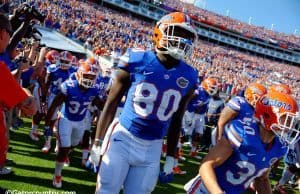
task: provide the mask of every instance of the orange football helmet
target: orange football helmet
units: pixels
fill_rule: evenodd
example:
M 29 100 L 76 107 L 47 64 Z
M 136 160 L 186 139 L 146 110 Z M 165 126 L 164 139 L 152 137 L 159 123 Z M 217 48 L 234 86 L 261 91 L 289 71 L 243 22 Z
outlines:
M 246 89 L 244 94 L 245 98 L 249 104 L 251 104 L 254 108 L 256 104 L 256 103 L 260 97 L 267 93 L 267 89 L 261 84 L 257 83 L 251 83 Z
M 273 84 L 275 85 L 271 85 L 269 89 L 269 91 L 276 91 L 287 94 L 292 94 L 292 92 L 289 86 L 285 84 Z
M 59 52 L 55 50 L 50 50 L 50 52 L 49 50 L 45 56 L 46 60 L 47 60 L 52 64 L 57 64 L 55 63 L 59 60 L 60 56 Z
M 152 38 L 155 44 L 155 48 L 157 53 L 167 54 L 178 60 L 185 59 L 192 55 L 194 48 L 194 44 L 197 39 L 197 33 L 193 26 L 192 21 L 189 16 L 181 12 L 173 12 L 162 17 L 157 23 L 154 29 Z M 183 34 L 179 35 L 183 31 L 187 32 L 183 36 Z
M 71 53 L 67 51 L 64 51 L 60 53 L 60 57 L 59 61 L 60 63 L 60 67 L 63 69 L 69 69 L 71 66 L 72 59 L 73 57 Z
M 102 74 L 101 73 L 102 71 L 100 65 L 100 64 L 97 59 L 93 57 L 90 57 L 86 59 L 86 62 L 93 66 L 93 68 L 97 69 L 98 73 Z
M 288 144 L 292 144 L 296 142 L 299 138 L 300 128 L 300 116 L 296 101 L 295 102 L 294 98 L 287 94 L 274 91 L 270 91 L 259 99 L 256 104 L 255 117 L 257 118 L 258 122 L 262 124 L 266 130 L 271 130 L 279 137 L 281 141 Z
M 98 74 L 98 70 L 92 65 L 86 62 L 81 62 L 77 71 L 76 77 L 80 85 L 86 88 L 91 88 L 95 85 Z
M 91 64 L 92 65 L 97 65 L 98 66 L 99 65 L 98 60 L 93 57 L 90 57 L 86 59 L 86 62 Z
M 219 89 L 218 86 L 219 88 L 217 80 L 214 78 L 206 78 L 201 84 L 202 86 L 209 95 L 212 96 L 216 94 L 217 94 L 217 93 Z

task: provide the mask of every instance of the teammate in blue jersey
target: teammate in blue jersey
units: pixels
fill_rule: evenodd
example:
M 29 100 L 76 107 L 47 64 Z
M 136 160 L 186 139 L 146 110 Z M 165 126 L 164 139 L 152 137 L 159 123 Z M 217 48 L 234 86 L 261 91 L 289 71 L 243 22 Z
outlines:
M 238 96 L 234 97 L 227 103 L 225 107 L 222 111 L 218 121 L 217 131 L 213 132 L 215 136 L 213 144 L 217 141 L 219 141 L 222 136 L 224 129 L 225 126 L 230 120 L 235 119 L 242 120 L 245 118 L 252 118 L 252 117 L 254 113 L 254 108 L 258 99 L 262 96 L 267 92 L 266 88 L 261 84 L 257 83 L 252 83 L 246 88 L 245 92 L 244 97 Z
M 207 110 L 210 97 L 209 91 L 202 87 L 204 86 L 199 86 L 195 91 L 193 99 L 189 103 L 183 119 L 182 125 L 184 130 L 184 135 L 183 139 L 188 139 L 188 136 L 192 136 L 192 144 L 190 154 L 190 156 L 200 159 L 196 150 L 198 145 L 200 141 L 201 136 L 203 133 L 203 131 L 205 123 L 205 114 Z
M 61 84 L 66 80 L 67 80 L 73 71 L 70 71 L 72 57 L 71 53 L 67 51 L 62 51 L 64 52 L 60 53 L 60 58 L 58 63 L 50 65 L 47 69 L 47 74 L 45 80 L 45 87 L 43 93 L 44 96 L 48 96 L 48 109 L 49 109 L 56 95 L 59 93 Z M 51 137 L 47 136 L 45 136 L 46 140 L 42 150 L 43 153 L 48 153 L 51 147 Z M 54 114 L 52 116 L 51 120 L 50 127 L 53 128 L 55 123 L 58 116 L 57 114 L 59 107 L 58 107 Z
M 160 156 L 163 138 L 167 133 L 168 143 L 167 156 L 164 168 L 164 175 L 172 174 L 174 163 L 174 158 L 178 141 L 182 118 L 187 105 L 192 96 L 197 84 L 197 71 L 184 62 L 193 52 L 193 47 L 197 38 L 196 32 L 192 25 L 191 20 L 188 16 L 180 12 L 174 12 L 163 17 L 158 22 L 153 33 L 153 39 L 156 46 L 156 51 L 145 51 L 130 49 L 121 57 L 113 84 L 97 126 L 96 138 L 92 150 L 100 146 L 100 139 L 106 133 L 101 152 L 102 158 L 97 180 L 96 193 L 107 194 L 117 194 L 123 185 L 123 194 L 151 193 L 155 186 L 159 175 L 160 167 Z M 117 107 L 123 96 L 127 92 L 124 108 L 119 119 L 113 121 Z
M 62 168 L 70 150 L 70 149 L 78 144 L 82 138 L 85 130 L 85 126 L 84 119 L 89 105 L 92 103 L 100 109 L 102 109 L 104 103 L 99 97 L 99 90 L 95 86 L 94 88 L 98 73 L 90 64 L 86 63 L 81 63 L 79 68 L 76 74 L 76 79 L 69 79 L 62 83 L 61 86 L 60 92 L 57 94 L 52 103 L 47 114 L 45 124 L 45 132 L 51 130 L 49 126 L 52 117 L 55 112 L 56 108 L 63 104 L 60 111 L 61 113 L 58 122 L 58 139 L 60 143 L 56 159 L 56 164 L 55 173 L 53 181 L 53 187 L 59 188 L 62 186 L 61 175 Z
M 104 76 L 98 76 L 96 83 L 97 86 L 101 92 L 100 96 L 102 97 L 100 98 L 106 99 L 108 94 L 109 88 L 110 77 Z
M 298 184 L 298 189 L 300 189 L 300 140 L 298 140 L 295 144 L 290 146 L 289 149 L 284 158 L 284 161 L 285 165 L 282 174 L 281 178 L 273 189 L 281 194 L 286 194 L 286 192 L 284 188 L 284 185 L 294 177 L 292 176 L 296 176 L 297 182 L 296 180 L 296 184 Z
M 299 138 L 299 129 L 295 128 L 300 125 L 299 114 L 296 102 L 290 95 L 276 92 L 269 92 L 260 98 L 256 104 L 255 115 L 255 119 L 246 117 L 243 120 L 233 119 L 225 126 L 224 135 L 218 143 L 212 148 L 204 159 L 200 167 L 199 175 L 186 184 L 185 188 L 189 194 L 194 193 L 200 193 L 204 194 L 213 193 L 227 193 L 234 194 L 243 193 L 249 186 L 252 181 L 257 193 L 270 194 L 272 193 L 268 174 L 272 165 L 278 160 L 283 157 L 287 150 L 287 145 L 295 143 Z
M 186 171 L 181 170 L 177 160 L 185 160 L 182 149 L 182 144 L 185 143 L 191 144 L 191 149 L 189 155 L 200 161 L 201 157 L 198 154 L 197 150 L 196 150 L 202 136 L 205 123 L 205 113 L 208 107 L 208 103 L 210 98 L 210 96 L 206 90 L 201 86 L 194 91 L 192 100 L 189 103 L 186 110 L 182 120 L 182 130 L 180 140 L 177 145 L 178 149 L 178 153 L 175 159 L 175 166 L 172 173 L 181 175 L 186 174 Z M 163 155 L 165 155 L 165 145 L 163 145 Z
M 50 50 L 50 52 L 49 50 L 45 56 L 45 68 L 47 68 L 51 65 L 53 64 L 57 64 L 59 61 L 60 55 L 58 51 L 54 50 Z

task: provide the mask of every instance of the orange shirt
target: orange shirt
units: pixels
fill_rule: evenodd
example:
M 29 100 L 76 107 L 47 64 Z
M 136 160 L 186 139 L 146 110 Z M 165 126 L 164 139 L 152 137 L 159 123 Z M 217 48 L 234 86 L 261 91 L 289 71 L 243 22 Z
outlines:
M 28 97 L 28 96 L 23 90 L 12 75 L 10 71 L 4 61 L 0 61 L 0 110 L 5 108 L 10 109 L 20 103 Z M 2 115 L 1 110 L 0 112 Z

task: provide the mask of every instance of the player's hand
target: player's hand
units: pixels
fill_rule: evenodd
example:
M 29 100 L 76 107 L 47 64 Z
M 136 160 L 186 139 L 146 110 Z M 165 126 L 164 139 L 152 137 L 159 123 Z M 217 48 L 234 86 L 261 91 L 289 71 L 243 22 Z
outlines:
M 167 156 L 166 159 L 163 169 L 163 173 L 162 171 L 159 176 L 159 180 L 160 182 L 165 184 L 170 182 L 172 181 L 174 176 L 173 173 L 173 169 L 175 165 L 175 158 L 171 156 Z
M 91 149 L 89 158 L 86 164 L 86 167 L 91 170 L 95 173 L 97 173 L 99 168 L 99 163 L 101 151 L 101 147 L 99 144 L 98 146 L 94 144 Z
M 44 129 L 44 136 L 49 137 L 50 137 L 54 134 L 53 133 L 49 126 L 45 126 Z
M 37 108 L 35 99 L 31 94 L 31 93 L 28 89 L 24 88 L 22 88 L 24 92 L 29 96 L 18 105 L 18 106 L 22 112 L 23 115 L 26 116 L 32 116 L 37 112 Z

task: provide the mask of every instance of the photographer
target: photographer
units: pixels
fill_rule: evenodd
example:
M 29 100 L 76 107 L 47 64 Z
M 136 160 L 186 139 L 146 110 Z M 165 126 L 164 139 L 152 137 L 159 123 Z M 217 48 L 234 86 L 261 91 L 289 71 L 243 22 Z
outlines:
M 0 12 L 1 12 L 6 15 L 10 14 L 9 13 L 9 0 L 0 0 Z
M 37 30 L 33 26 L 33 22 L 37 20 L 41 22 L 46 18 L 33 7 L 25 3 L 14 10 L 14 14 L 10 18 L 10 22 L 12 26 L 11 28 L 9 44 L 7 46 L 5 52 L 0 54 L 0 60 L 3 60 L 17 80 L 20 81 L 20 76 L 24 75 L 30 78 L 32 73 L 31 69 L 26 66 L 32 65 L 34 61 L 26 58 L 25 59 L 24 55 L 16 59 L 14 58 L 19 54 L 15 51 L 17 50 L 17 46 L 23 37 L 29 38 L 30 37 L 35 37 Z M 15 109 L 12 111 L 7 112 L 7 129 L 14 128 L 18 128 L 22 122 L 17 116 L 19 113 L 19 109 Z M 25 74 L 26 69 L 31 71 L 27 71 Z
M 0 57 L 0 92 L 0 109 L 0 175 L 10 174 L 12 169 L 4 167 L 6 159 L 7 145 L 8 141 L 7 136 L 6 125 L 4 116 L 3 112 L 11 109 L 14 107 L 19 107 L 21 111 L 22 111 L 24 115 L 33 115 L 36 111 L 36 105 L 33 97 L 31 96 L 29 91 L 21 88 L 12 75 L 7 65 L 5 60 Z M 0 56 L 4 56 L 8 43 L 9 45 L 10 38 L 12 34 L 11 26 L 8 19 L 4 14 L 0 13 Z
M 6 51 L 10 58 L 12 59 L 13 52 L 16 47 L 23 37 L 29 38 L 34 36 L 37 31 L 33 26 L 34 23 L 33 20 L 37 20 L 42 23 L 44 22 L 45 16 L 39 13 L 34 7 L 30 6 L 27 4 L 22 4 L 20 7 L 15 10 L 13 15 L 10 19 L 10 24 L 11 22 L 13 32 L 14 32 L 13 36 L 12 36 L 9 44 L 6 49 Z

